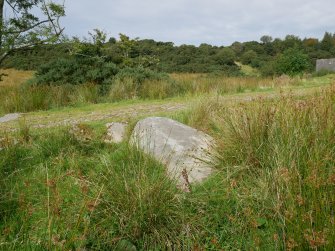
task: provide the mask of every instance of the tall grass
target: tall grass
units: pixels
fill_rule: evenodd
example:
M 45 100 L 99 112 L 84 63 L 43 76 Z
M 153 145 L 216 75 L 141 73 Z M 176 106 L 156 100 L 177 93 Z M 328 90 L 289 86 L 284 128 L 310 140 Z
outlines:
M 267 229 L 267 235 L 272 232 L 272 249 L 297 249 L 301 250 L 314 249 L 332 250 L 335 245 L 335 225 L 334 221 L 335 183 L 335 85 L 311 97 L 300 99 L 292 97 L 284 97 L 274 100 L 260 100 L 244 103 L 231 107 L 217 100 L 208 101 L 198 106 L 192 113 L 187 116 L 188 123 L 208 131 L 216 136 L 221 150 L 221 162 L 220 169 L 232 187 L 233 191 L 230 197 L 238 200 L 242 211 L 234 213 L 233 217 L 242 217 L 254 227 Z M 254 242 L 256 246 L 270 240 L 269 236 L 265 236 L 255 233 Z
M 185 91 L 184 92 L 189 95 L 204 94 L 204 93 L 219 94 L 223 94 L 236 93 L 266 89 L 271 89 L 277 87 L 289 86 L 295 84 L 299 84 L 300 80 L 288 77 L 269 78 L 249 77 L 228 77 L 219 75 L 209 74 L 171 74 L 171 77 L 181 85 Z
M 334 209 L 335 179 L 335 88 L 333 87 L 320 93 L 303 98 L 285 96 L 272 100 L 256 100 L 229 106 L 218 98 L 206 101 L 178 118 L 216 137 L 220 158 L 216 173 L 201 185 L 193 185 L 191 193 L 186 194 L 176 189 L 176 184 L 165 177 L 164 168 L 154 160 L 124 143 L 120 145 L 107 145 L 102 142 L 102 135 L 87 126 L 83 133 L 90 134 L 83 137 L 74 136 L 68 129 L 57 129 L 46 132 L 30 130 L 28 126 L 22 123 L 18 134 L 0 135 L 0 201 L 0 248 L 7 250 L 83 249 L 102 250 L 136 250 L 239 250 L 259 249 L 264 250 L 332 250 L 335 244 Z
M 274 79 L 251 77 L 246 78 L 240 77 L 229 77 L 213 75 L 197 74 L 172 74 L 171 78 L 153 79 L 148 79 L 139 81 L 131 76 L 114 79 L 110 84 L 101 86 L 90 83 L 79 85 L 65 85 L 55 86 L 24 84 L 27 79 L 33 76 L 31 72 L 26 73 L 19 71 L 7 70 L 8 75 L 0 85 L 0 113 L 22 112 L 26 112 L 38 110 L 46 110 L 54 108 L 104 102 L 115 102 L 127 99 L 163 99 L 171 97 L 197 96 L 206 94 L 219 95 L 246 92 L 267 90 L 279 87 L 304 83 L 299 79 L 292 79 L 288 77 L 282 77 Z
M 41 135 L 34 134 L 30 135 L 31 140 L 26 141 L 27 133 L 17 135 L 18 144 L 6 144 L 1 152 L 0 167 L 1 176 L 0 201 L 0 228 L 1 234 L 0 241 L 1 249 L 14 249 L 18 250 L 29 249 L 80 249 L 87 248 L 99 250 L 104 249 L 114 249 L 120 240 L 132 242 L 139 246 L 163 246 L 179 231 L 177 227 L 180 222 L 180 209 L 175 196 L 176 188 L 171 182 L 165 178 L 163 168 L 153 160 L 126 145 L 110 146 L 102 144 L 97 141 L 79 141 L 65 130 Z M 6 142 L 10 141 L 8 136 Z
M 1 68 L 0 73 L 2 76 L 0 83 L 0 88 L 4 86 L 16 86 L 20 85 L 33 77 L 34 72 L 32 71 L 21 71 L 13 69 L 2 69 Z
M 163 167 L 155 161 L 125 144 L 117 145 L 107 145 L 100 143 L 100 136 L 89 130 L 85 132 L 93 133 L 91 142 L 69 134 L 67 130 L 40 133 L 32 132 L 22 124 L 22 131 L 15 135 L 3 135 L 0 163 L 0 245 L 3 250 L 85 249 L 98 250 L 134 250 L 134 246 L 141 250 L 177 250 L 216 249 L 220 247 L 250 247 L 249 237 L 247 233 L 243 234 L 243 228 L 238 227 L 242 221 L 231 223 L 227 217 L 235 211 L 236 201 L 227 200 L 227 188 L 217 176 L 203 186 L 195 187 L 193 194 L 184 194 L 176 188 L 176 184 L 166 178 Z M 238 240 L 232 237 L 243 236 Z
M 4 113 L 19 112 L 27 112 L 39 110 L 46 110 L 59 107 L 80 105 L 83 104 L 96 103 L 100 100 L 99 93 L 99 86 L 91 84 L 84 84 L 86 85 L 75 86 L 71 85 L 59 86 L 36 86 L 32 85 L 8 86 L 0 88 L 0 112 Z

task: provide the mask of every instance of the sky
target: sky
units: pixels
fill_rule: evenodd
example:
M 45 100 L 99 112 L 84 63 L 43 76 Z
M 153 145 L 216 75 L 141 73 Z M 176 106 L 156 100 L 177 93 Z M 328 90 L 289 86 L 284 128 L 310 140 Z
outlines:
M 153 39 L 157 41 L 172 42 L 177 45 L 186 44 L 200 45 L 202 43 L 221 46 L 227 46 L 236 41 L 244 42 L 253 40 L 258 41 L 262 35 L 269 35 L 275 38 L 283 38 L 288 34 L 296 35 L 302 38 L 309 37 L 322 38 L 326 30 L 335 34 L 335 0 L 211 0 L 65 0 L 66 16 L 62 21 L 66 35 L 83 37 L 95 28 L 99 28 L 107 33 L 108 37 L 117 37 L 120 32 L 132 38 L 138 37 L 142 39 Z

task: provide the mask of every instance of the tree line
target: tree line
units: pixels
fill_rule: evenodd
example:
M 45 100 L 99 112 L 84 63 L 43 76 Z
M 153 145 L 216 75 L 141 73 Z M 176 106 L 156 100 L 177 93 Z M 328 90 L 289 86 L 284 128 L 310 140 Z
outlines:
M 89 38 L 84 39 L 74 38 L 59 44 L 37 46 L 14 53 L 6 59 L 3 65 L 7 67 L 14 67 L 20 69 L 37 70 L 39 66 L 61 59 L 69 59 L 74 56 L 88 57 L 106 61 L 124 67 L 141 67 L 169 73 L 174 72 L 208 73 L 215 72 L 230 75 L 241 75 L 237 62 L 257 68 L 264 76 L 286 74 L 292 75 L 314 71 L 316 59 L 335 57 L 335 33 L 326 32 L 322 39 L 312 38 L 306 38 L 302 39 L 293 35 L 288 35 L 283 39 L 274 39 L 270 36 L 261 36 L 260 41 L 236 42 L 229 46 L 213 46 L 209 44 L 201 44 L 200 46 L 186 45 L 175 46 L 172 42 L 160 42 L 150 39 L 132 39 L 122 33 L 118 39 L 112 37 L 107 39 L 105 33 L 97 29 L 91 33 Z
M 284 39 L 276 38 L 266 35 L 262 36 L 259 41 L 235 42 L 229 46 L 213 46 L 209 44 L 175 46 L 173 42 L 161 42 L 150 39 L 131 38 L 124 34 L 119 34 L 118 38 L 107 38 L 106 33 L 98 29 L 93 30 L 87 38 L 67 38 L 63 33 L 64 29 L 59 21 L 65 14 L 64 4 L 57 4 L 57 0 L 0 0 L 0 66 L 37 71 L 37 76 L 43 76 L 43 81 L 48 81 L 52 73 L 60 73 L 69 75 L 79 83 L 89 81 L 100 83 L 104 82 L 122 69 L 128 72 L 143 72 L 143 69 L 155 72 L 167 72 L 214 73 L 232 76 L 243 75 L 239 63 L 252 66 L 265 76 L 281 75 L 282 74 L 295 75 L 314 71 L 316 59 L 335 57 L 335 33 L 325 32 L 323 39 L 311 38 L 302 39 L 294 35 L 287 35 Z M 53 79 L 51 82 L 65 82 L 65 79 Z

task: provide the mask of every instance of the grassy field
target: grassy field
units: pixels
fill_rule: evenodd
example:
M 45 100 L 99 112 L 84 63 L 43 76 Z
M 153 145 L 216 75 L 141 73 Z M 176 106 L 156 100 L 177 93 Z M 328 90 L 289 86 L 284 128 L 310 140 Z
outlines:
M 28 79 L 32 77 L 33 72 L 25 72 L 13 70 L 6 70 L 7 75 L 0 85 L 0 115 L 3 114 L 17 112 L 28 112 L 44 110 L 57 109 L 64 107 L 77 107 L 100 103 L 114 103 L 126 100 L 136 101 L 141 100 L 165 100 L 171 98 L 178 98 L 182 100 L 199 97 L 207 96 L 217 96 L 258 92 L 278 91 L 279 89 L 292 88 L 301 88 L 321 86 L 332 83 L 335 75 L 331 75 L 315 78 L 291 78 L 287 77 L 269 78 L 262 78 L 254 76 L 246 77 L 229 77 L 207 74 L 171 74 L 170 79 L 164 80 L 148 80 L 138 83 L 133 79 L 129 78 L 122 81 L 117 81 L 111 85 L 100 86 L 90 83 L 78 86 L 72 85 L 53 86 L 43 85 L 35 85 L 31 83 L 23 83 Z
M 117 103 L 92 104 L 89 100 L 82 103 L 71 103 L 71 107 L 57 106 L 45 107 L 45 111 L 36 111 L 24 114 L 23 119 L 1 124 L 0 155 L 0 249 L 7 250 L 220 250 L 333 250 L 335 243 L 335 88 L 334 75 L 294 79 L 284 77 L 275 79 L 245 78 L 227 78 L 197 74 L 178 74 L 171 77 L 186 90 L 183 94 L 169 97 L 135 98 Z M 148 156 L 132 148 L 126 143 L 110 145 L 103 143 L 105 122 L 126 121 L 133 125 L 139 118 L 154 115 L 170 117 L 208 133 L 216 139 L 220 160 L 213 176 L 200 185 L 193 185 L 191 193 L 184 193 L 176 189 L 175 183 L 164 176 L 164 167 Z M 81 123 L 81 138 L 70 133 L 70 124 Z M 22 87 L 14 82 L 9 86 Z M 41 109 L 33 106 L 32 111 Z

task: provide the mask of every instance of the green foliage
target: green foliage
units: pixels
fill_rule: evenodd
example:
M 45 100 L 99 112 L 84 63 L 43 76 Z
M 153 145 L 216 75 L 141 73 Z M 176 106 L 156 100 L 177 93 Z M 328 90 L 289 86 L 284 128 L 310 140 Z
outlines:
M 1 52 L 0 59 L 0 63 L 11 53 L 29 48 L 36 45 L 54 43 L 58 41 L 64 29 L 59 25 L 59 19 L 65 15 L 64 6 L 51 1 L 33 0 L 20 0 L 18 1 L 10 0 L 8 1 L 2 1 L 0 12 L 1 12 L 0 20 L 1 24 L 0 31 L 0 48 Z M 7 15 L 5 13 L 8 9 L 14 13 L 13 15 Z
M 277 61 L 274 60 L 270 61 L 266 63 L 265 63 L 259 67 L 259 71 L 260 71 L 262 76 L 268 77 L 270 76 L 274 76 L 278 74 L 277 71 L 277 67 L 276 62 Z
M 221 46 L 214 46 L 207 44 L 202 44 L 198 47 L 193 45 L 184 45 L 176 46 L 170 42 L 158 42 L 148 39 L 141 40 L 137 38 L 133 39 L 121 33 L 119 39 L 112 38 L 108 42 L 106 33 L 98 29 L 96 29 L 89 33 L 89 38 L 84 39 L 75 38 L 65 43 L 51 46 L 42 46 L 20 53 L 14 53 L 5 62 L 5 67 L 14 67 L 24 69 L 37 69 L 39 65 L 45 64 L 58 58 L 68 58 L 97 57 L 108 63 L 111 62 L 115 64 L 120 68 L 147 68 L 155 71 L 172 73 L 176 72 L 187 73 L 218 73 L 230 76 L 235 76 L 240 75 L 240 69 L 235 65 L 235 61 L 239 61 L 263 72 L 266 76 L 271 75 L 280 74 L 291 70 L 280 67 L 274 67 L 273 62 L 280 59 L 284 63 L 283 55 L 288 49 L 295 50 L 307 55 L 309 64 L 306 68 L 301 65 L 301 69 L 293 69 L 293 72 L 288 74 L 296 74 L 296 71 L 304 71 L 313 72 L 315 68 L 315 60 L 322 58 L 330 58 L 335 57 L 334 34 L 326 32 L 323 39 L 320 41 L 315 38 L 306 38 L 302 41 L 299 37 L 292 35 L 288 35 L 283 39 L 277 38 L 273 39 L 269 36 L 262 37 L 262 42 L 252 41 L 241 43 L 236 41 L 230 46 L 225 47 Z M 66 52 L 71 51 L 71 56 Z M 286 67 L 292 69 L 292 65 Z
M 69 44 L 65 43 L 60 44 L 50 45 L 41 45 L 30 48 L 25 50 L 17 51 L 12 52 L 10 56 L 5 59 L 2 64 L 2 68 L 14 68 L 20 70 L 37 70 L 41 66 L 49 63 L 58 59 L 66 59 L 70 57 L 69 52 Z
M 169 78 L 168 74 L 155 72 L 151 70 L 143 68 L 130 68 L 128 67 L 121 70 L 116 74 L 115 79 L 121 80 L 121 81 L 127 78 L 132 78 L 138 85 L 142 84 L 145 80 L 168 80 Z
M 335 144 L 334 105 L 335 91 L 333 87 L 312 96 L 301 98 L 286 96 L 269 100 L 240 101 L 231 106 L 217 98 L 207 100 L 175 117 L 193 126 L 209 133 L 217 140 L 218 160 L 215 173 L 201 185 L 192 184 L 192 193 L 184 193 L 178 190 L 174 181 L 167 179 L 163 166 L 125 143 L 108 145 L 102 142 L 103 135 L 99 129 L 83 124 L 78 125 L 83 140 L 69 128 L 41 130 L 30 129 L 23 121 L 19 131 L 0 135 L 1 157 L 0 162 L 0 241 L 4 250 L 164 250 L 242 250 L 257 249 L 262 250 L 307 249 L 331 250 L 335 243 L 335 230 L 333 226 L 334 184 Z
M 255 51 L 251 50 L 247 51 L 241 56 L 241 61 L 242 63 L 248 65 L 253 63 L 251 62 L 254 62 L 257 58 L 257 53 Z
M 263 44 L 267 44 L 272 42 L 273 40 L 273 38 L 271 36 L 267 35 L 263 35 L 260 39 L 260 40 Z
M 280 55 L 276 61 L 276 73 L 279 74 L 286 74 L 292 76 L 296 75 L 301 74 L 306 71 L 309 67 L 309 61 L 308 56 L 301 51 L 295 48 L 291 48 L 285 51 L 284 51 L 282 55 Z
M 87 83 L 104 84 L 110 83 L 113 77 L 118 73 L 119 69 L 115 64 L 111 63 L 107 63 L 99 58 L 89 58 L 91 57 L 83 58 L 78 59 L 74 58 L 70 59 L 59 59 L 42 66 L 38 70 L 36 73 L 35 83 L 40 84 L 54 85 L 69 84 L 74 84 L 74 85 Z
M 190 124 L 208 131 L 217 137 L 222 161 L 219 166 L 223 169 L 224 177 L 230 181 L 231 191 L 228 195 L 227 201 L 233 202 L 237 198 L 235 206 L 242 208 L 234 213 L 227 212 L 232 223 L 242 220 L 244 226 L 255 242 L 247 243 L 243 249 L 247 249 L 248 245 L 261 250 L 273 250 L 294 247 L 300 250 L 316 249 L 331 250 L 335 243 L 335 232 L 333 221 L 333 209 L 335 188 L 334 183 L 335 174 L 334 169 L 335 160 L 334 141 L 335 137 L 334 114 L 334 106 L 335 90 L 333 86 L 324 91 L 301 99 L 284 96 L 274 100 L 261 100 L 230 106 L 216 98 L 198 105 L 188 117 Z M 242 235 L 237 239 L 244 239 Z M 225 226 L 224 230 L 230 229 Z M 259 229 L 259 232 L 252 229 Z
M 331 33 L 327 32 L 325 32 L 323 39 L 322 39 L 320 44 L 320 48 L 325 51 L 329 51 L 334 52 L 335 48 L 335 33 L 333 36 Z
M 215 57 L 215 61 L 220 65 L 235 65 L 236 56 L 234 51 L 232 49 L 228 48 L 223 48 L 217 53 Z
M 148 69 L 140 68 L 123 68 L 115 77 L 109 93 L 109 97 L 114 101 L 117 101 L 125 99 L 132 99 L 137 98 L 148 99 L 160 99 L 169 97 L 173 96 L 182 95 L 182 87 L 170 78 L 167 74 L 159 73 L 152 71 Z

